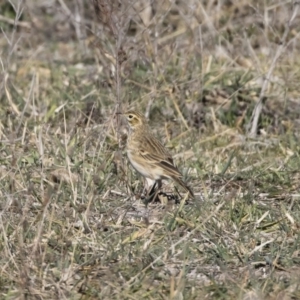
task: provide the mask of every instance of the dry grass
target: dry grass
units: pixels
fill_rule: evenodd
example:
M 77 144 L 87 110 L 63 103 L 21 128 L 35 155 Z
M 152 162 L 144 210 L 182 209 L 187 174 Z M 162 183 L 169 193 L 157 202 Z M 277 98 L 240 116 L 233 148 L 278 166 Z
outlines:
M 56 2 L 15 1 L 0 3 L 0 25 L 3 34 L 0 38 L 0 148 L 0 228 L 0 299 L 300 299 L 300 261 L 299 124 L 300 103 L 299 16 L 294 19 L 286 37 L 285 46 L 279 59 L 272 65 L 293 9 L 291 1 L 231 1 L 140 1 L 138 6 L 129 0 L 112 6 L 113 20 L 120 20 L 114 29 L 96 18 L 93 5 L 83 1 L 60 0 Z M 198 198 L 195 203 L 165 201 L 145 206 L 138 196 L 143 186 L 141 178 L 128 166 L 123 147 L 125 126 L 114 118 L 114 112 L 132 106 L 145 111 L 153 128 L 173 153 L 176 161 Z M 255 139 L 247 136 L 247 129 L 255 106 L 260 96 L 266 74 L 269 81 L 264 91 L 263 104 Z M 164 186 L 166 192 L 177 193 L 173 185 L 169 183 Z

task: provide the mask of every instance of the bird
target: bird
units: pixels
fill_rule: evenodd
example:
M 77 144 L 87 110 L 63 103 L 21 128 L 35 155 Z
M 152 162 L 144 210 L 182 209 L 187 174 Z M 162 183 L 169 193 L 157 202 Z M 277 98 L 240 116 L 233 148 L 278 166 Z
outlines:
M 146 178 L 146 180 L 149 188 L 152 184 L 151 193 L 157 184 L 157 191 L 161 188 L 163 179 L 171 179 L 183 187 L 186 192 L 188 192 L 190 197 L 194 199 L 194 195 L 191 189 L 182 179 L 182 174 L 174 164 L 173 159 L 170 153 L 163 145 L 153 134 L 145 116 L 137 110 L 129 110 L 122 114 L 126 117 L 129 127 L 126 149 L 128 158 L 131 164 L 136 171 Z

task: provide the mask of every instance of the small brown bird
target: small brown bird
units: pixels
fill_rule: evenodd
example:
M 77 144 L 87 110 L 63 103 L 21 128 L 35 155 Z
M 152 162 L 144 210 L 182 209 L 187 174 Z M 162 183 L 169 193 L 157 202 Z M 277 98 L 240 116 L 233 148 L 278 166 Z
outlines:
M 179 184 L 189 193 L 190 197 L 194 198 L 194 195 L 192 191 L 182 179 L 182 175 L 175 165 L 174 165 L 172 157 L 165 147 L 161 144 L 159 140 L 154 137 L 145 117 L 140 112 L 132 110 L 130 110 L 123 114 L 126 116 L 130 128 L 127 140 L 127 154 L 130 162 L 136 171 L 137 171 L 145 177 L 149 186 L 157 184 L 159 189 L 162 184 L 162 179 L 172 179 Z

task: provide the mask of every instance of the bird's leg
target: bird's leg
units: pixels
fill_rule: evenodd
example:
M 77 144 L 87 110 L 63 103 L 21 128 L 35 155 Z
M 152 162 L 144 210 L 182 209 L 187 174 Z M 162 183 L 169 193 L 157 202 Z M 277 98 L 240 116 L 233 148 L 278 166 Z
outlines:
M 147 195 L 150 197 L 152 197 L 154 194 L 157 183 L 157 181 L 155 181 L 150 190 L 149 190 Z
M 155 190 L 156 182 L 156 181 L 149 178 L 145 178 L 144 187 L 142 197 L 143 202 L 147 205 L 152 199 L 151 198 L 151 193 L 152 195 L 154 188 Z
M 151 202 L 153 202 L 156 198 L 158 194 L 159 189 L 161 188 L 162 184 L 161 180 L 152 180 L 148 178 L 146 178 L 148 186 L 151 187 L 148 191 L 145 198 L 144 202 L 146 205 Z
M 152 184 L 150 191 L 149 189 L 145 197 L 143 202 L 144 202 L 147 207 L 148 203 L 152 202 L 154 199 L 156 195 L 155 193 L 156 181 L 155 181 L 153 185 Z
M 160 180 L 156 180 L 149 191 L 148 196 L 149 196 L 148 198 L 148 202 L 150 202 L 155 201 L 155 200 L 157 197 L 159 191 L 162 185 L 162 181 Z

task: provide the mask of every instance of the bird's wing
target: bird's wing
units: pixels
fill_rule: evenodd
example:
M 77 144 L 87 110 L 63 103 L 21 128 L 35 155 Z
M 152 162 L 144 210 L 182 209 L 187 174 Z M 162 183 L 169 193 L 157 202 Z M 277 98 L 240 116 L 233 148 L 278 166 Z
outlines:
M 171 157 L 165 157 L 165 156 L 150 152 L 143 148 L 139 148 L 139 154 L 148 164 L 152 164 L 154 168 L 155 166 L 160 167 L 166 172 L 167 178 L 168 176 L 172 177 L 174 176 L 178 177 L 181 177 L 182 175 L 176 167 L 174 166 L 173 161 Z
M 167 161 L 171 164 L 174 165 L 173 159 L 171 155 L 167 150 L 160 142 L 160 141 L 155 138 L 152 136 L 149 137 L 145 136 L 144 139 L 144 143 L 141 145 L 140 146 L 142 150 L 150 153 L 154 155 L 152 156 L 158 157 L 162 160 L 166 160 Z M 149 151 L 145 150 L 148 149 Z M 155 142 L 152 141 L 154 140 Z

